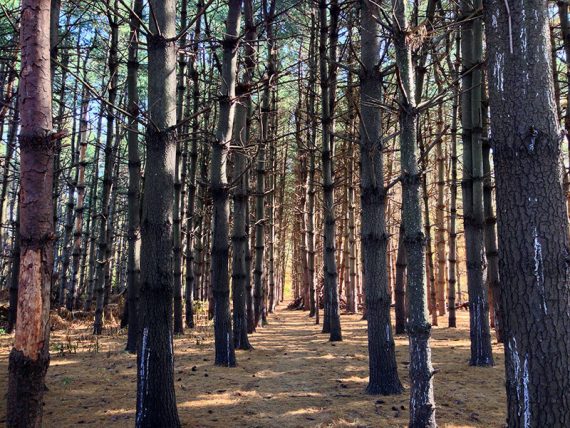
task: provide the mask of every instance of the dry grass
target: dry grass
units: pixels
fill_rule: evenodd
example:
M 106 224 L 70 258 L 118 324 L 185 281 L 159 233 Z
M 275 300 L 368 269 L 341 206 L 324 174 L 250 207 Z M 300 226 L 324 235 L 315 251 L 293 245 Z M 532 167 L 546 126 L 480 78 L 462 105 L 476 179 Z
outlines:
M 390 397 L 368 396 L 363 393 L 367 380 L 366 323 L 358 316 L 342 315 L 344 342 L 331 344 L 304 312 L 280 310 L 270 318 L 270 325 L 251 336 L 254 351 L 237 351 L 238 367 L 233 369 L 214 367 L 211 327 L 203 325 L 193 332 L 175 339 L 175 382 L 179 413 L 183 425 L 190 427 L 406 427 L 408 419 L 407 370 L 409 358 L 406 336 L 397 337 L 397 355 L 402 380 L 406 387 L 404 395 Z M 69 427 L 81 425 L 100 427 L 132 427 L 134 422 L 136 379 L 136 357 L 123 352 L 126 333 L 113 329 L 98 339 L 91 336 L 88 324 L 75 323 L 72 330 L 59 330 L 52 333 L 51 345 L 52 357 L 47 379 L 44 427 Z M 505 421 L 504 364 L 502 347 L 494 344 L 496 366 L 492 368 L 475 368 L 467 366 L 469 355 L 468 312 L 461 311 L 458 315 L 459 329 L 434 328 L 432 346 L 434 366 L 437 370 L 435 385 L 438 425 L 446 427 L 501 427 Z M 0 337 L 0 396 L 5 397 L 7 381 L 7 363 L 12 337 L 4 335 Z M 0 402 L 0 423 L 4 423 L 6 402 L 3 398 Z

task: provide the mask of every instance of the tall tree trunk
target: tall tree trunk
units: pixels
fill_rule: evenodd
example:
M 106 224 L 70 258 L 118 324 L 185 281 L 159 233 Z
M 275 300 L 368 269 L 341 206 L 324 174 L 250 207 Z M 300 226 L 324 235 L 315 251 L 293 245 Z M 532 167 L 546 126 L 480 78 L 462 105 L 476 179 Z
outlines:
M 322 157 L 324 236 L 323 252 L 324 270 L 324 310 L 323 333 L 330 333 L 330 341 L 342 341 L 342 336 L 339 309 L 335 240 L 334 186 L 333 167 L 332 124 L 330 76 L 330 65 L 327 59 L 327 46 L 329 31 L 327 12 L 327 0 L 319 0 L 319 11 L 320 33 L 319 51 L 322 103 L 321 121 L 322 129 L 322 147 L 321 151 Z
M 134 0 L 133 10 L 130 17 L 130 31 L 129 58 L 127 74 L 127 84 L 128 106 L 130 115 L 128 135 L 128 163 L 129 171 L 128 194 L 127 230 L 128 244 L 127 267 L 127 297 L 128 319 L 128 333 L 126 350 L 131 353 L 135 353 L 138 345 L 139 329 L 139 315 L 138 306 L 140 283 L 140 247 L 141 243 L 140 236 L 141 161 L 139 152 L 138 131 L 139 101 L 138 84 L 138 77 L 139 63 L 138 59 L 140 23 L 139 19 L 143 13 L 143 0 Z
M 149 121 L 146 134 L 147 150 L 141 223 L 141 277 L 139 317 L 141 333 L 137 356 L 137 394 L 136 427 L 179 427 L 180 423 L 177 411 L 174 384 L 174 362 L 172 325 L 173 293 L 172 218 L 175 168 L 176 134 L 173 128 L 176 122 L 176 46 L 173 40 L 176 30 L 176 0 L 150 0 L 150 29 L 152 33 L 148 35 L 148 91 Z
M 380 110 L 374 105 L 382 102 L 382 77 L 380 73 L 380 19 L 379 6 L 371 0 L 361 0 L 361 54 L 360 89 L 361 97 L 360 104 L 361 126 L 360 135 L 361 239 L 367 308 L 369 364 L 369 381 L 366 393 L 389 395 L 402 393 L 402 386 L 398 376 L 394 342 L 390 319 L 391 298 L 389 293 L 386 261 L 388 236 L 385 221 L 385 195 L 383 168 L 382 126 Z
M 449 246 L 448 260 L 449 264 L 448 281 L 448 327 L 456 328 L 456 301 L 457 269 L 457 230 L 456 226 L 457 220 L 457 162 L 458 158 L 457 151 L 457 132 L 460 88 L 459 85 L 460 55 L 460 33 L 458 33 L 454 40 L 455 48 L 455 62 L 452 66 L 450 57 L 448 60 L 449 67 L 453 72 L 454 81 L 453 94 L 451 133 L 451 160 L 450 209 L 449 236 L 448 240 Z
M 93 165 L 92 178 L 91 182 L 92 196 L 90 199 L 90 204 L 92 228 L 89 243 L 89 259 L 88 263 L 89 267 L 89 275 L 87 287 L 87 295 L 85 299 L 84 306 L 84 311 L 90 311 L 92 306 L 92 301 L 94 296 L 96 268 L 96 230 L 98 215 L 99 214 L 98 207 L 99 167 L 100 147 L 99 143 L 102 129 L 103 103 L 101 103 L 101 109 L 100 109 L 96 135 L 96 143 Z
M 317 27 L 317 23 L 316 12 L 314 2 L 310 2 L 311 27 L 309 47 L 308 66 L 308 73 L 307 122 L 308 168 L 306 189 L 307 187 L 307 205 L 305 222 L 306 224 L 306 235 L 309 295 L 310 301 L 309 303 L 310 317 L 315 316 L 318 312 L 316 297 L 317 290 L 315 272 L 315 199 L 316 195 L 315 182 L 315 169 L 317 121 L 315 116 L 316 98 L 316 86 L 317 72 L 316 53 L 317 39 L 316 35 Z
M 97 253 L 94 292 L 96 296 L 96 305 L 94 325 L 94 334 L 101 335 L 103 326 L 103 313 L 105 297 L 105 280 L 108 276 L 109 268 L 108 256 L 110 249 L 108 238 L 108 220 L 111 213 L 110 206 L 111 193 L 113 181 L 114 161 L 113 145 L 115 114 L 111 106 L 115 104 L 118 88 L 118 43 L 119 29 L 118 18 L 112 15 L 112 11 L 108 10 L 108 18 L 111 34 L 111 40 L 108 61 L 109 73 L 111 77 L 109 84 L 109 104 L 106 108 L 106 141 L 104 150 L 105 156 L 103 183 L 99 221 Z M 118 0 L 114 0 L 114 10 L 118 10 Z
M 246 290 L 247 270 L 246 255 L 248 244 L 247 216 L 248 193 L 247 155 L 245 151 L 249 135 L 247 125 L 248 108 L 249 102 L 244 98 L 250 98 L 245 88 L 249 86 L 240 85 L 237 90 L 237 95 L 241 101 L 236 108 L 234 127 L 234 145 L 239 148 L 234 152 L 234 173 L 237 184 L 233 194 L 234 208 L 233 226 L 231 239 L 233 248 L 232 273 L 233 323 L 234 345 L 236 349 L 251 349 L 247 334 Z M 246 7 L 251 7 L 251 0 L 245 0 Z
M 173 220 L 173 249 L 174 265 L 173 269 L 174 281 L 174 334 L 183 334 L 184 331 L 182 299 L 182 238 L 181 229 L 183 208 L 181 204 L 181 197 L 183 184 L 181 180 L 182 162 L 182 150 L 181 139 L 177 137 L 176 144 L 175 175 L 174 191 Z M 178 132 L 182 133 L 183 127 L 180 126 L 183 116 L 184 106 L 184 100 L 186 88 L 185 84 L 187 60 L 185 52 L 187 36 L 185 31 L 179 40 L 177 97 L 176 114 L 178 126 Z M 180 26 L 183 30 L 187 25 L 187 18 L 188 0 L 181 0 Z
M 496 185 L 498 245 L 504 319 L 506 382 L 509 426 L 570 426 L 570 362 L 568 358 L 570 351 L 570 294 L 568 221 L 561 172 L 561 141 L 554 97 L 550 57 L 549 22 L 546 3 L 538 0 L 528 0 L 510 3 L 510 10 L 505 9 L 503 1 L 488 0 L 484 2 L 488 56 L 491 129 Z
M 49 363 L 49 329 L 50 291 L 53 263 L 54 226 L 53 221 L 53 149 L 50 62 L 49 48 L 50 0 L 22 0 L 20 25 L 21 65 L 22 71 L 19 86 L 19 103 L 21 126 L 19 139 L 20 147 L 20 240 L 21 252 L 17 320 L 13 347 L 9 356 L 9 368 L 7 402 L 7 427 L 42 427 L 43 396 L 45 388 L 45 377 Z
M 463 170 L 462 191 L 466 253 L 466 260 L 468 279 L 471 352 L 470 364 L 477 366 L 492 366 L 493 362 L 490 332 L 488 294 L 485 276 L 485 264 L 483 227 L 484 223 L 483 195 L 482 118 L 482 72 L 480 66 L 482 62 L 482 19 L 477 17 L 462 24 L 461 45 L 463 73 L 462 80 L 462 110 Z M 481 0 L 476 0 L 472 6 L 466 3 L 463 4 L 462 11 L 465 16 L 481 8 Z
M 84 211 L 85 191 L 85 175 L 87 144 L 89 98 L 87 88 L 84 86 L 82 96 L 79 141 L 79 155 L 77 160 L 78 164 L 77 183 L 76 182 L 77 194 L 77 203 L 75 209 L 75 223 L 73 233 L 72 262 L 72 266 L 70 282 L 67 292 L 66 306 L 69 311 L 73 310 L 76 296 L 77 284 L 79 280 L 79 268 L 81 252 L 82 236 Z
M 445 213 L 446 208 L 444 195 L 445 193 L 445 159 L 443 147 L 443 106 L 441 103 L 438 108 L 436 143 L 437 181 L 437 195 L 436 218 L 436 251 L 438 264 L 436 285 L 437 295 L 437 303 L 438 315 L 442 316 L 446 315 L 445 287 L 446 261 L 446 249 L 445 236 L 446 232 Z M 438 88 L 444 86 L 438 84 Z
M 248 294 L 251 290 L 248 273 L 249 269 L 248 256 L 250 252 L 249 243 L 249 224 L 248 220 L 249 190 L 249 172 L 247 168 L 247 161 L 246 148 L 249 142 L 251 121 L 250 117 L 252 106 L 250 93 L 255 63 L 255 50 L 254 45 L 256 33 L 253 17 L 253 0 L 244 0 L 245 33 L 245 44 L 244 49 L 246 70 L 238 91 L 241 102 L 237 105 L 234 128 L 235 144 L 239 149 L 235 154 L 235 176 L 238 181 L 234 196 L 234 219 L 232 235 L 233 249 L 232 279 L 233 305 L 233 322 L 234 344 L 236 349 L 252 349 L 248 337 L 248 315 L 247 310 Z
M 395 296 L 395 330 L 396 334 L 404 334 L 406 331 L 407 315 L 406 306 L 406 296 L 405 289 L 406 285 L 405 280 L 405 276 L 407 264 L 406 255 L 405 243 L 404 239 L 405 235 L 405 230 L 400 223 L 400 227 L 398 243 L 398 248 L 396 260 Z M 401 222 L 402 224 L 403 219 L 402 217 Z
M 198 60 L 198 51 L 201 34 L 201 14 L 197 19 L 193 37 L 192 48 L 189 71 L 192 83 L 192 112 L 194 116 L 192 120 L 191 134 L 190 162 L 187 166 L 189 183 L 186 222 L 187 243 L 186 250 L 185 305 L 185 320 L 187 328 L 193 328 L 194 324 L 193 301 L 195 297 L 195 288 L 200 276 L 195 274 L 196 267 L 194 230 L 196 218 L 195 213 L 197 184 L 196 186 L 196 177 L 198 158 L 198 141 L 199 123 L 198 112 L 200 99 L 199 75 L 197 66 Z M 198 14 L 203 7 L 203 2 L 200 0 L 197 3 Z M 191 108 L 188 104 L 187 109 Z
M 494 309 L 493 313 L 496 336 L 498 343 L 503 343 L 503 311 L 501 303 L 501 286 L 499 274 L 499 256 L 497 244 L 497 237 L 495 228 L 497 220 L 494 212 L 493 201 L 493 187 L 491 175 L 490 152 L 491 147 L 488 140 L 484 139 L 482 148 L 484 175 L 484 199 L 485 221 L 484 231 L 485 237 L 485 246 L 487 261 L 487 278 L 489 287 L 492 293 Z
M 18 204 L 16 219 L 14 226 L 14 237 L 13 239 L 14 243 L 12 251 L 12 258 L 9 289 L 9 301 L 8 324 L 6 330 L 7 333 L 11 334 L 15 327 L 17 319 L 18 297 L 19 278 L 20 266 L 21 245 L 20 230 L 20 209 Z
M 229 216 L 229 188 L 226 171 L 227 165 L 227 159 L 230 148 L 235 110 L 235 86 L 237 66 L 237 51 L 239 40 L 238 36 L 240 23 L 242 0 L 230 0 L 226 24 L 220 90 L 218 123 L 215 138 L 212 143 L 210 178 L 210 192 L 213 204 L 212 226 L 211 271 L 211 282 L 215 305 L 214 327 L 215 337 L 215 364 L 220 366 L 233 367 L 236 363 L 233 337 L 231 325 L 228 264 L 229 260 L 228 230 Z
M 395 49 L 401 87 L 400 114 L 400 143 L 402 182 L 403 225 L 405 229 L 404 241 L 406 248 L 408 266 L 407 270 L 408 324 L 410 362 L 410 427 L 435 427 L 435 404 L 433 386 L 433 369 L 431 363 L 431 352 L 429 344 L 431 329 L 428 318 L 425 270 L 425 237 L 422 230 L 422 214 L 420 206 L 420 188 L 421 174 L 418 169 L 417 148 L 417 124 L 418 114 L 415 100 L 413 96 L 415 92 L 415 82 L 412 64 L 410 40 L 407 36 L 409 26 L 406 20 L 406 9 L 407 3 L 403 0 L 393 0 L 394 18 L 393 27 Z

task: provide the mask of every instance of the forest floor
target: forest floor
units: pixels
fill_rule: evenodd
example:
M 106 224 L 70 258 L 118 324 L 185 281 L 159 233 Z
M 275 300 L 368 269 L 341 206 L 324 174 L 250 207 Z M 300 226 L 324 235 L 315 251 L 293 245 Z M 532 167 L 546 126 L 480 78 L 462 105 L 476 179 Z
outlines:
M 195 330 L 175 339 L 175 381 L 179 415 L 184 427 L 393 427 L 406 426 L 408 421 L 408 342 L 406 336 L 396 336 L 396 342 L 400 376 L 407 390 L 400 396 L 368 396 L 363 392 L 367 382 L 366 322 L 357 315 L 342 315 L 343 342 L 331 344 L 305 312 L 288 310 L 281 306 L 269 319 L 269 325 L 251 336 L 253 351 L 237 351 L 238 368 L 214 367 L 212 327 L 202 320 Z M 51 361 L 46 383 L 44 427 L 73 427 L 81 425 L 100 427 L 132 427 L 134 422 L 136 385 L 136 357 L 123 351 L 127 332 L 113 328 L 97 339 L 91 335 L 91 328 L 87 322 L 70 325 L 58 318 L 51 339 Z M 458 328 L 434 327 L 431 343 L 435 370 L 435 394 L 438 424 L 445 427 L 504 427 L 506 404 L 504 389 L 504 360 L 502 346 L 493 343 L 496 366 L 491 368 L 468 367 L 469 350 L 468 311 L 458 311 Z M 8 358 L 13 336 L 4 334 L 0 339 L 0 424 L 5 423 Z M 448 321 L 442 317 L 441 325 Z

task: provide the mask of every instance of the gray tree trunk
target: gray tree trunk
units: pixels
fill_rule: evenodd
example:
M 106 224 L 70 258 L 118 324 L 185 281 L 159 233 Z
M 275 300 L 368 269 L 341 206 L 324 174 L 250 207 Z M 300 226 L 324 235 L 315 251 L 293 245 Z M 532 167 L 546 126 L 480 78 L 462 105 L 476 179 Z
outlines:
M 361 33 L 360 110 L 361 119 L 360 142 L 361 228 L 361 239 L 367 310 L 369 365 L 369 381 L 366 393 L 389 395 L 402 393 L 402 387 L 398 375 L 390 316 L 391 297 L 388 285 L 387 264 L 387 251 L 388 235 L 386 230 L 385 209 L 385 200 L 386 194 L 384 186 L 382 142 L 382 129 L 381 112 L 375 105 L 383 102 L 382 77 L 380 73 L 380 12 L 377 4 L 369 0 L 361 0 Z
M 506 10 L 504 1 L 488 0 L 484 3 L 488 55 L 491 138 L 495 171 L 496 187 L 499 264 L 504 312 L 504 332 L 508 423 L 510 427 L 528 426 L 539 427 L 570 426 L 570 336 L 570 294 L 568 221 L 561 171 L 561 139 L 554 97 L 549 31 L 549 17 L 546 3 L 540 0 L 526 0 L 509 3 L 510 8 Z
M 425 236 L 422 230 L 422 214 L 420 204 L 420 190 L 421 174 L 418 168 L 417 143 L 417 120 L 418 114 L 414 97 L 415 91 L 415 82 L 412 64 L 412 51 L 407 34 L 409 27 L 406 17 L 407 2 L 403 0 L 393 0 L 394 17 L 393 28 L 395 50 L 401 88 L 400 99 L 400 149 L 402 180 L 402 201 L 403 205 L 402 220 L 405 231 L 404 241 L 406 248 L 408 265 L 407 270 L 408 324 L 410 362 L 410 427 L 435 427 L 435 404 L 433 386 L 433 369 L 431 363 L 431 350 L 429 344 L 431 329 L 428 318 L 425 267 Z
M 225 33 L 220 90 L 218 123 L 215 138 L 212 143 L 210 174 L 210 192 L 213 202 L 212 229 L 211 268 L 211 279 L 214 301 L 215 364 L 221 366 L 232 367 L 236 365 L 233 335 L 231 323 L 229 290 L 230 292 L 228 267 L 229 261 L 229 194 L 227 174 L 227 160 L 230 148 L 235 110 L 235 86 L 237 66 L 237 52 L 242 0 L 230 0 Z

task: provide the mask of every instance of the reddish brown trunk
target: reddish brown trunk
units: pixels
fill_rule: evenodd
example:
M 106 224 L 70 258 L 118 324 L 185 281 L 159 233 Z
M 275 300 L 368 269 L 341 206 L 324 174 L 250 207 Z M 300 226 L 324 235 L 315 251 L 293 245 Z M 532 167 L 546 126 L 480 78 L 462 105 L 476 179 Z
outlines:
M 21 122 L 20 145 L 21 184 L 20 197 L 20 221 L 21 255 L 17 322 L 13 349 L 10 354 L 9 363 L 7 426 L 41 427 L 42 417 L 42 402 L 45 376 L 49 362 L 49 294 L 53 263 L 53 206 L 51 197 L 53 185 L 53 142 L 52 135 L 49 22 L 50 18 L 50 0 L 22 0 L 22 7 L 20 40 L 22 51 L 20 89 L 20 107 Z

